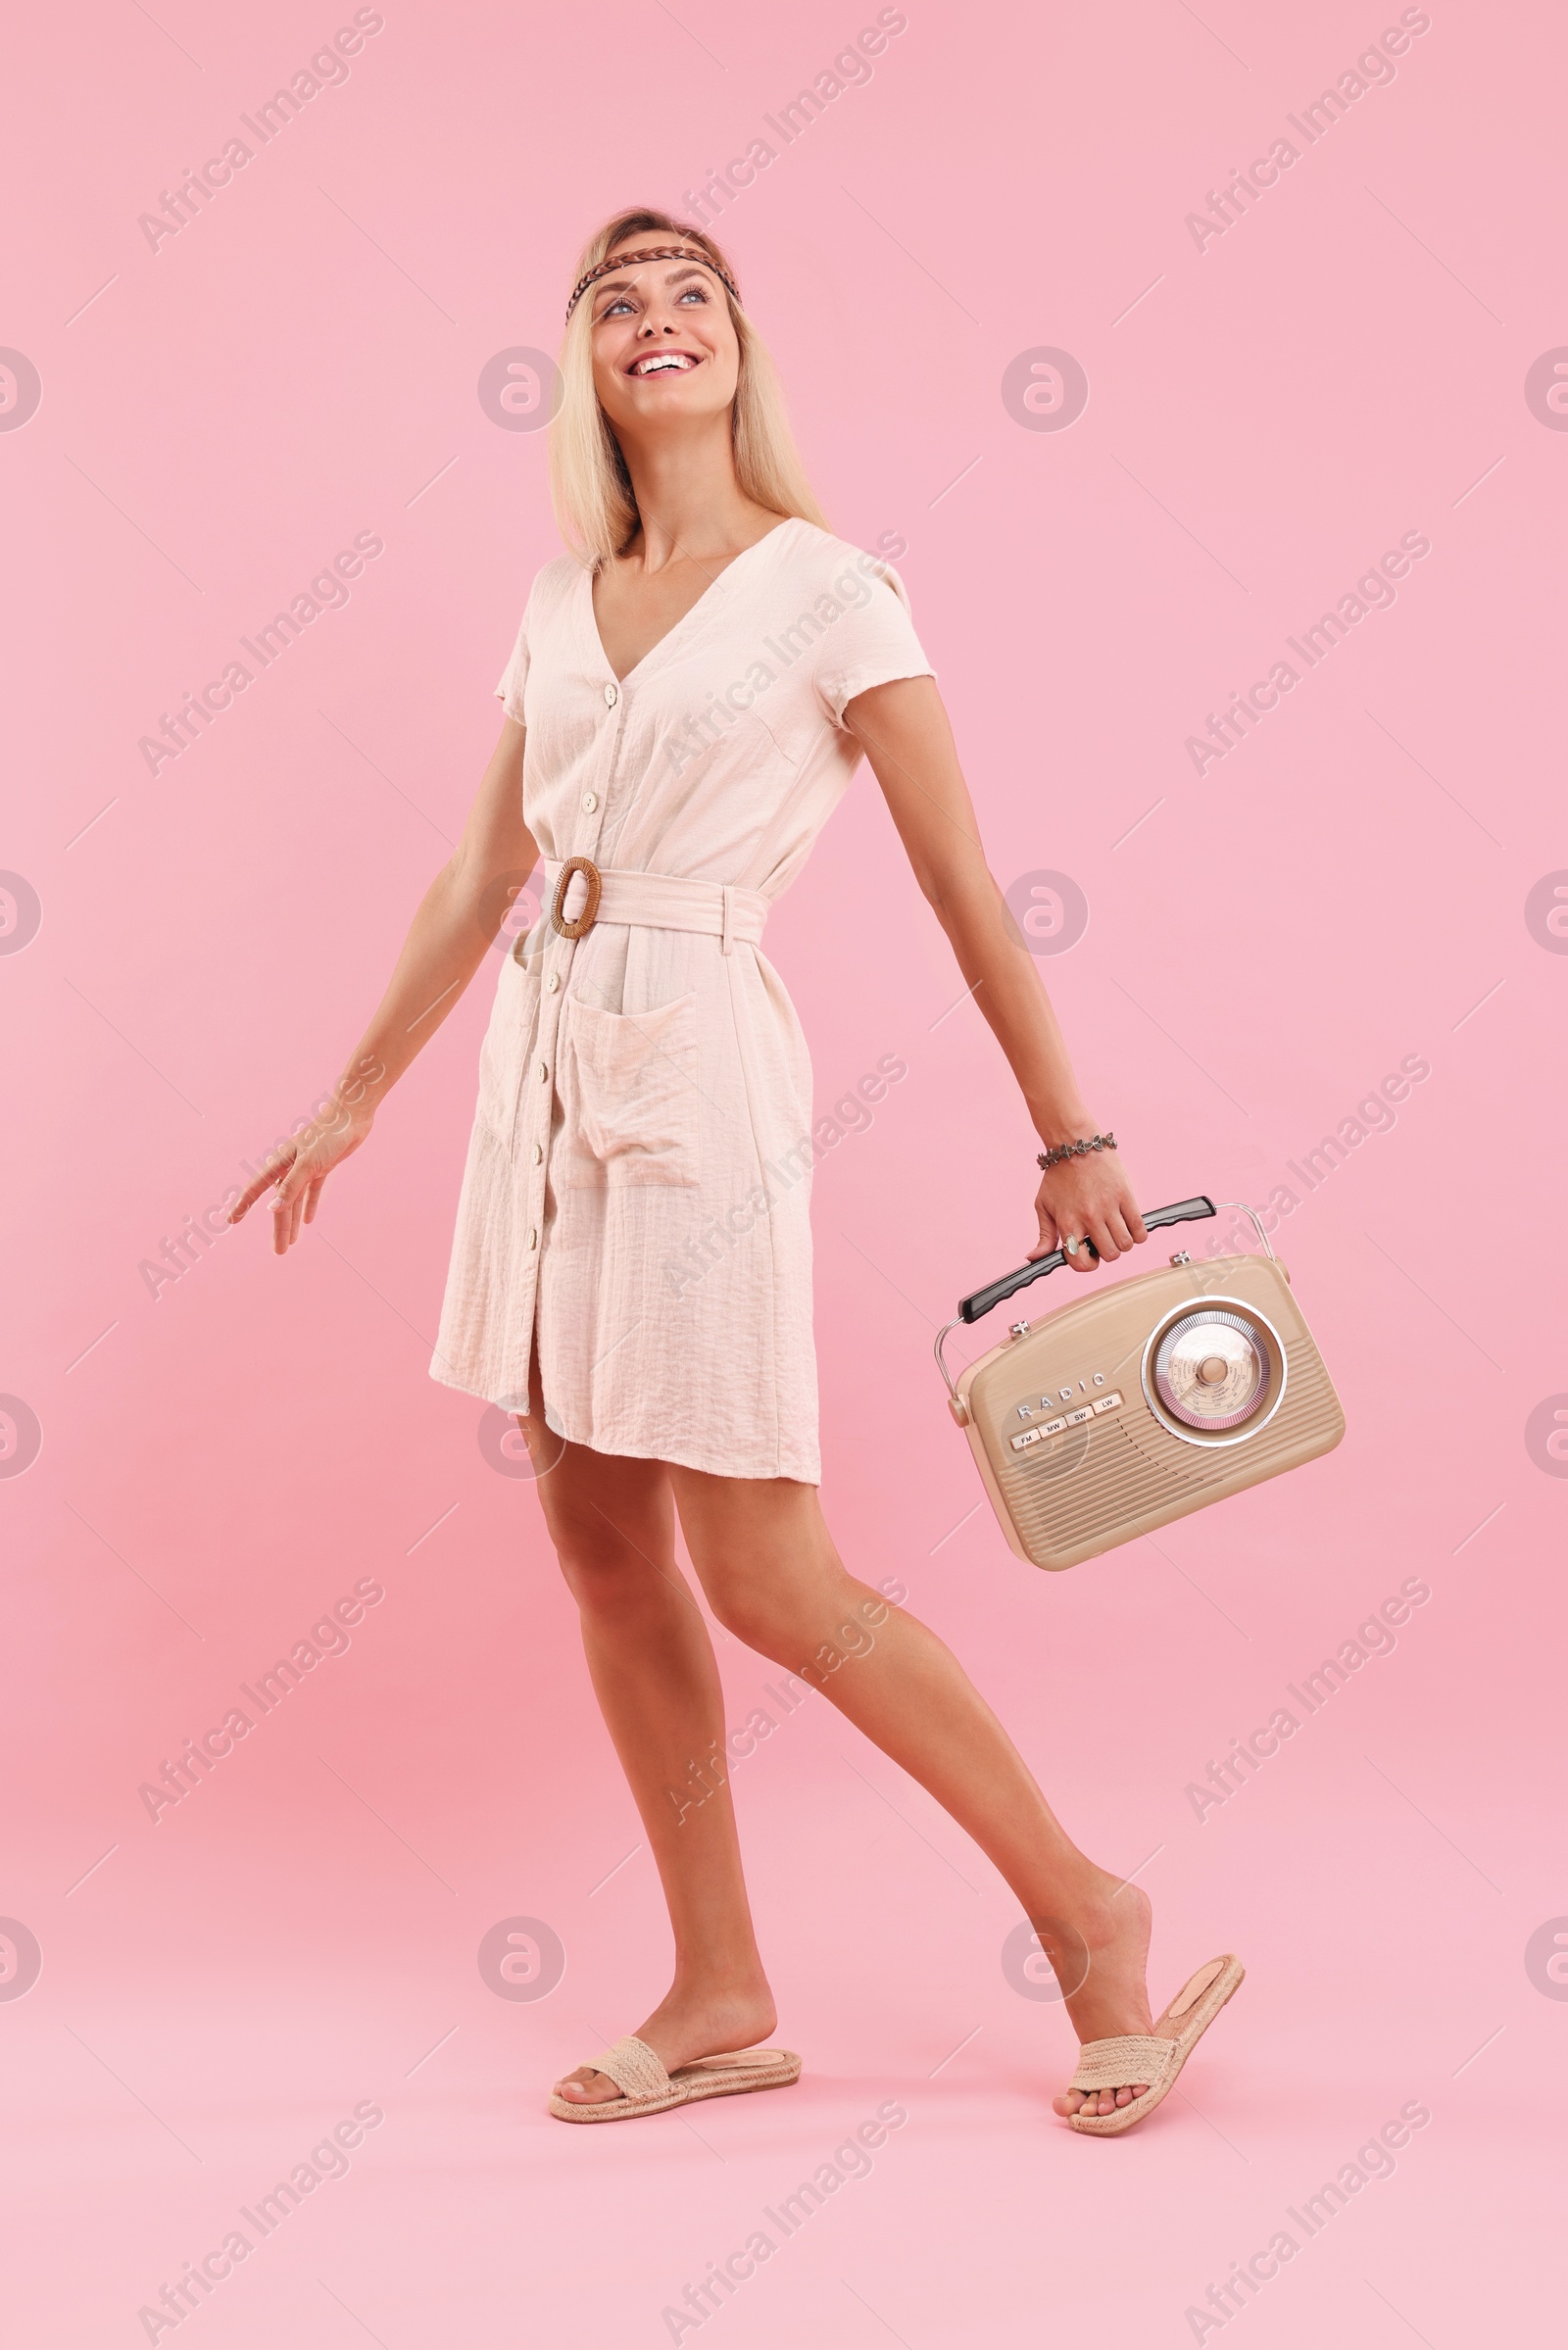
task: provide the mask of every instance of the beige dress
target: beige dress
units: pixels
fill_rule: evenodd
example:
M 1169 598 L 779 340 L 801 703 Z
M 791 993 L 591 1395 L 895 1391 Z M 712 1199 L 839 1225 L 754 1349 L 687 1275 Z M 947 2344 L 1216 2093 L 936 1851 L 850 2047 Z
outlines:
M 767 908 L 798 874 L 860 757 L 841 718 L 848 700 L 881 682 L 932 672 L 914 633 L 903 585 L 886 563 L 793 518 L 734 559 L 676 626 L 619 682 L 598 638 L 589 569 L 564 556 L 538 572 L 498 695 L 527 733 L 522 810 L 545 860 L 547 909 L 564 860 L 586 857 L 603 877 L 598 916 L 579 941 L 558 936 L 547 913 L 501 962 L 431 1376 L 510 1410 L 525 1411 L 536 1332 L 547 1424 L 580 1444 L 726 1475 L 820 1481 L 810 1257 L 811 1070 L 787 991 L 759 949 Z M 576 917 L 589 884 L 577 874 L 562 899 L 565 919 Z

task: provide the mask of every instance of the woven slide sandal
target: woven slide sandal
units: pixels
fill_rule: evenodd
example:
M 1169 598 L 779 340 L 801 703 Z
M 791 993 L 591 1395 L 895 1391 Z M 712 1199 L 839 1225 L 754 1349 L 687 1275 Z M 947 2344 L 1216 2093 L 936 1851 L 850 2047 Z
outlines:
M 755 2049 L 702 2059 L 667 2073 L 657 2053 L 638 2037 L 628 2034 L 591 2060 L 592 2066 L 612 2079 L 622 2091 L 621 2097 L 592 2104 L 573 2103 L 553 2092 L 549 2100 L 550 2114 L 565 2122 L 590 2123 L 650 2115 L 702 2099 L 790 2085 L 799 2080 L 802 2068 L 801 2056 L 782 2049 Z
M 1079 2064 L 1067 2086 L 1080 2091 L 1114 2089 L 1141 2081 L 1149 2083 L 1145 2094 L 1107 2114 L 1073 2114 L 1067 2118 L 1072 2129 L 1085 2133 L 1108 2135 L 1125 2131 L 1160 2104 L 1174 2084 L 1192 2049 L 1244 1980 L 1245 1970 L 1236 1956 L 1229 1954 L 1207 1963 L 1193 1976 L 1154 2024 L 1150 2034 L 1118 2035 L 1083 2044 Z

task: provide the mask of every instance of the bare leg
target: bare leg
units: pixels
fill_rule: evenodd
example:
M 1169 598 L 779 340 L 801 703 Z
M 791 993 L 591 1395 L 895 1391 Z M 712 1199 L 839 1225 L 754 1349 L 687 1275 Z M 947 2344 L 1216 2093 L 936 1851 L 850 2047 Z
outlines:
M 845 1572 L 822 1518 L 815 1489 L 792 1481 L 722 1479 L 564 1444 L 547 1431 L 536 1391 L 531 1415 L 519 1423 L 536 1460 L 547 1524 L 581 1613 L 589 1673 L 659 1866 L 675 1940 L 675 1973 L 668 1995 L 637 2031 L 669 2066 L 750 2045 L 775 2029 L 776 2015 L 755 1940 L 728 1789 L 718 1772 L 700 1768 L 725 1739 L 720 1684 L 707 1628 L 673 1557 L 671 1488 L 694 1560 L 715 1613 L 738 1638 L 822 1690 L 858 1727 L 933 1793 L 981 1845 L 1016 1893 L 1062 1982 L 1068 2013 L 1082 2039 L 1150 2028 L 1144 1975 L 1151 1913 L 1144 1893 L 1088 1860 L 1065 1834 L 1005 1733 L 944 1644 L 925 1626 Z M 594 2103 L 620 2093 L 606 2077 L 582 2066 L 560 2091 Z M 1142 2086 L 1087 2097 L 1065 2092 L 1056 2110 L 1111 2110 Z
M 773 2031 L 777 2017 L 755 1939 L 728 1787 L 709 1775 L 713 1793 L 697 1803 L 690 1782 L 693 1768 L 724 1735 L 720 1683 L 706 1622 L 674 1559 L 672 1508 L 667 1474 L 660 1463 L 604 1455 L 563 1443 L 546 1428 L 536 1392 L 533 1413 L 518 1422 L 541 1473 L 538 1488 L 549 1530 L 581 1615 L 585 1652 L 595 1691 L 633 1794 L 661 1876 L 675 1942 L 675 1970 L 669 1993 L 637 2031 L 669 2069 L 697 2057 L 750 2047 Z M 590 2102 L 620 2093 L 607 2078 L 585 2065 L 556 2087 L 562 2095 Z
M 845 1572 L 822 1517 L 816 1489 L 791 1481 L 724 1480 L 674 1467 L 669 1472 L 691 1554 L 715 1614 L 739 1639 L 822 1690 L 859 1729 L 931 1792 L 982 1847 L 1013 1889 L 1051 1958 L 1081 2041 L 1151 2029 L 1145 1977 L 1152 1912 L 1144 1892 L 1088 1860 L 1063 1830 L 1005 1732 L 943 1642 L 922 1624 Z M 1096 2093 L 1063 2092 L 1055 2110 L 1110 2112 L 1148 2084 Z

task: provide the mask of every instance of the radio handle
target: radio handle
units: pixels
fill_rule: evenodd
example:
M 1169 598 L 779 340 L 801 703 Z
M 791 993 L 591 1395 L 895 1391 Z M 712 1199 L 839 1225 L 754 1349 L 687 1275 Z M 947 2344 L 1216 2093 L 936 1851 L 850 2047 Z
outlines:
M 957 1318 L 967 1325 L 981 1318 L 1021 1288 L 1061 1268 L 1067 1261 L 1064 1250 L 1057 1248 L 958 1301 Z M 1204 1195 L 1144 1213 L 1145 1228 L 1152 1230 L 1189 1220 L 1210 1217 L 1216 1213 L 1215 1203 Z M 1092 1255 L 1098 1255 L 1091 1242 L 1085 1242 Z

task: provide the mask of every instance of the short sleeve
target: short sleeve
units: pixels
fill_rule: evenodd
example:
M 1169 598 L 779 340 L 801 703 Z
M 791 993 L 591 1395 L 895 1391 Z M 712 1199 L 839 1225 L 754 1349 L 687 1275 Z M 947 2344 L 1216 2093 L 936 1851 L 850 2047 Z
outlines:
M 842 727 L 845 706 L 857 696 L 877 685 L 907 677 L 935 674 L 914 631 L 907 594 L 897 571 L 877 558 L 857 554 L 832 583 L 828 599 L 819 599 L 815 612 L 826 621 L 818 644 L 814 681 L 819 702 L 834 725 Z M 824 612 L 825 600 L 840 605 L 839 614 L 828 619 Z
M 502 700 L 506 714 L 520 725 L 524 724 L 524 695 L 529 663 L 528 641 L 528 612 L 532 604 L 532 596 L 524 612 L 509 661 L 495 689 L 497 698 Z

